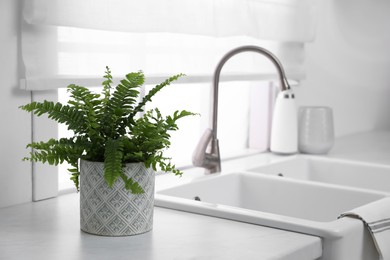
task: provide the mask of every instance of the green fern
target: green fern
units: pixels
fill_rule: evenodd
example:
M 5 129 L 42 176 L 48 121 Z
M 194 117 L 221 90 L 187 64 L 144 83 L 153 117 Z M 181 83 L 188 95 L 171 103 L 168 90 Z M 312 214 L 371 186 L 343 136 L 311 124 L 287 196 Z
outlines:
M 41 103 L 37 102 L 33 102 L 29 104 L 19 107 L 22 109 L 29 112 L 32 112 L 38 116 L 45 114 L 47 114 L 49 118 L 59 123 L 67 124 L 69 130 L 73 130 L 77 134 L 84 133 L 87 128 L 85 121 L 85 114 L 79 111 L 75 108 L 68 105 L 63 105 L 59 102 L 55 103 L 50 101 L 45 101 Z
M 147 103 L 151 101 L 152 101 L 152 97 L 158 92 L 165 87 L 169 85 L 173 82 L 179 79 L 181 77 L 186 75 L 184 74 L 179 74 L 169 78 L 162 83 L 157 85 L 149 91 L 147 95 L 145 95 L 140 103 L 134 109 L 132 113 L 131 112 L 127 119 L 131 121 L 135 116 L 138 112 L 143 112 L 143 109 L 146 104 Z
M 101 95 L 94 93 L 85 87 L 72 84 L 67 87 L 70 97 L 68 104 L 55 103 L 50 101 L 35 102 L 19 107 L 40 117 L 45 114 L 56 122 L 66 124 L 74 133 L 73 138 L 51 139 L 45 142 L 34 142 L 26 146 L 32 149 L 29 157 L 23 158 L 26 160 L 57 165 L 66 161 L 72 166 L 68 170 L 71 174 L 70 178 L 79 190 L 79 168 L 78 163 L 79 159 L 104 162 L 104 179 L 110 188 L 119 180 L 123 181 L 125 188 L 136 195 L 143 192 L 142 187 L 132 179 L 127 177 L 123 172 L 123 167 L 125 163 L 141 162 L 155 170 L 160 169 L 167 172 L 172 172 L 177 175 L 182 175 L 171 162 L 171 159 L 163 156 L 163 151 L 171 146 L 169 132 L 178 130 L 177 120 L 196 114 L 186 111 L 177 111 L 171 116 L 163 117 L 161 113 L 157 108 L 146 112 L 142 117 L 138 117 L 139 112 L 143 112 L 146 104 L 161 90 L 184 75 L 180 74 L 171 77 L 156 86 L 138 102 L 141 88 L 145 81 L 144 74 L 140 71 L 127 74 L 116 87 L 112 87 L 112 76 L 110 70 L 107 66 L 102 84 L 103 88 Z
M 51 139 L 46 142 L 34 142 L 26 146 L 29 148 L 31 148 L 35 151 L 30 153 L 30 157 L 25 157 L 24 160 L 28 160 L 37 162 L 38 161 L 45 163 L 47 162 L 51 165 L 57 165 L 62 163 L 65 161 L 72 163 L 76 162 L 80 157 L 85 149 L 87 143 L 81 138 L 62 138 L 59 140 Z
M 104 98 L 102 100 L 103 105 L 106 106 L 106 105 L 109 100 L 111 92 L 112 87 L 111 84 L 113 83 L 112 78 L 111 72 L 108 66 L 106 66 L 106 68 L 105 75 L 103 76 L 106 80 L 105 79 L 102 83 L 103 88 L 102 93 L 104 94 Z
M 106 142 L 104 158 L 105 156 L 104 165 L 104 177 L 109 187 L 112 187 L 113 185 L 117 180 L 123 173 L 122 163 L 123 159 L 123 144 L 122 139 L 110 139 Z

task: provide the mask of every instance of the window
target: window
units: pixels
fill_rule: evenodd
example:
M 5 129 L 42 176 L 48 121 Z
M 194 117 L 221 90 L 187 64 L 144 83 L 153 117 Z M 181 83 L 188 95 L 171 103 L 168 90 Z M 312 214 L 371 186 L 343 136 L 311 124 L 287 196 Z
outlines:
M 200 1 L 186 0 L 166 1 L 147 0 L 139 2 L 121 0 L 117 1 L 69 1 L 31 0 L 25 2 L 22 42 L 23 58 L 26 68 L 26 78 L 21 83 L 26 90 L 32 90 L 35 99 L 67 99 L 62 88 L 71 83 L 92 87 L 99 86 L 105 66 L 110 66 L 112 72 L 120 77 L 131 71 L 143 70 L 148 80 L 146 90 L 152 85 L 174 74 L 183 72 L 189 76 L 161 92 L 154 100 L 153 106 L 162 107 L 163 112 L 169 113 L 171 108 L 188 110 L 201 113 L 201 117 L 188 119 L 180 125 L 180 130 L 172 139 L 173 145 L 169 152 L 177 165 L 186 166 L 190 165 L 192 151 L 205 128 L 209 125 L 210 102 L 209 97 L 213 71 L 219 59 L 228 51 L 240 45 L 258 45 L 271 50 L 280 58 L 289 78 L 299 80 L 303 78 L 304 43 L 313 39 L 315 26 L 315 1 L 281 0 L 276 1 L 260 0 Z M 269 61 L 257 54 L 242 54 L 231 59 L 223 69 L 220 88 L 220 100 L 219 135 L 222 156 L 233 156 L 247 149 L 253 142 L 250 134 L 258 123 L 252 119 L 259 112 L 254 107 L 262 104 L 269 109 L 271 90 L 269 83 L 274 77 L 275 70 Z M 43 192 L 53 170 L 43 166 L 34 165 L 35 200 L 55 195 L 56 191 Z M 44 140 L 50 137 L 66 134 L 61 128 L 47 127 L 44 119 L 34 118 L 34 140 Z M 132 16 L 125 15 L 132 9 Z M 259 85 L 266 85 L 260 91 Z

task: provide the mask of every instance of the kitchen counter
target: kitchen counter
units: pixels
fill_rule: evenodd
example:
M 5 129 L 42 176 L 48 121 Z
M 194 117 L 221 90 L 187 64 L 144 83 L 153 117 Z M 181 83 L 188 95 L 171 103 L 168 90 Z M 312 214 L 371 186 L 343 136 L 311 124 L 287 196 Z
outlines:
M 338 138 L 336 141 L 334 146 L 327 156 L 327 157 L 332 158 L 346 159 L 377 164 L 390 165 L 390 131 L 377 131 L 375 132 L 371 132 L 359 133 Z
M 38 202 L 4 208 L 0 210 L 0 260 L 19 260 L 23 259 L 36 260 L 62 260 L 91 259 L 95 260 L 120 259 L 221 259 L 275 259 L 295 260 L 315 259 L 321 256 L 321 240 L 316 237 L 259 226 L 155 207 L 154 218 L 154 229 L 150 232 L 136 236 L 108 238 L 87 234 L 79 230 L 79 195 L 73 193 L 56 198 Z
M 114 238 L 102 237 L 87 234 L 80 231 L 79 226 L 79 194 L 69 194 L 60 196 L 58 198 L 0 209 L 0 259 L 8 260 L 31 259 L 95 259 L 238 259 L 275 259 L 302 260 L 320 258 L 322 249 L 321 239 L 316 237 L 265 227 L 195 214 L 155 207 L 154 226 L 152 231 L 138 236 Z M 339 138 L 331 151 L 326 157 L 363 161 L 371 163 L 390 165 L 390 132 L 375 132 L 358 134 Z M 271 153 L 263 153 L 244 158 L 227 161 L 222 164 L 222 169 L 232 171 L 253 167 L 260 163 L 264 164 L 285 158 Z M 203 175 L 203 169 L 187 170 L 182 178 L 169 175 L 161 175 L 156 177 L 156 189 L 162 189 L 178 184 L 188 182 L 195 178 Z

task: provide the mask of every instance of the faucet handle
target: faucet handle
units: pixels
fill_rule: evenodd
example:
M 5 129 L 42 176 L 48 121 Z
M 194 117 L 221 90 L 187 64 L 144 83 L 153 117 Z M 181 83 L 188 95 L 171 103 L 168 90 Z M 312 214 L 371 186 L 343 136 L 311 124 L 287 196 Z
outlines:
M 203 167 L 205 166 L 206 158 L 206 154 L 207 154 L 206 150 L 212 138 L 213 134 L 212 130 L 208 128 L 207 128 L 203 134 L 196 147 L 192 155 L 192 161 L 193 165 L 199 167 Z
M 219 151 L 218 140 L 214 138 L 214 133 L 210 128 L 206 129 L 198 143 L 193 153 L 192 158 L 193 165 L 198 167 L 202 167 L 206 169 L 206 173 L 220 172 L 221 168 L 220 158 Z M 206 149 L 210 143 L 211 151 L 207 153 Z

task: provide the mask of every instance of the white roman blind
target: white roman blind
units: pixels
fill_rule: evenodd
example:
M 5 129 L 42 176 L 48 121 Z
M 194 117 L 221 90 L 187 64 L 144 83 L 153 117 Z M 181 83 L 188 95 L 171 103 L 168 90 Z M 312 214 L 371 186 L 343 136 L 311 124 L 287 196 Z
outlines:
M 102 30 L 145 33 L 146 32 L 170 32 L 184 34 L 191 34 L 211 36 L 231 36 L 244 35 L 262 39 L 270 39 L 282 41 L 304 41 L 312 40 L 315 32 L 315 15 L 316 0 L 173 0 L 147 0 L 139 1 L 117 0 L 86 0 L 82 1 L 74 0 L 28 0 L 25 4 L 25 10 L 24 17 L 28 23 L 33 24 L 76 27 Z
M 26 68 L 26 79 L 23 83 L 24 88 L 34 90 L 53 88 L 66 84 L 69 77 L 86 79 L 92 86 L 95 82 L 90 78 L 100 74 L 106 65 L 110 66 L 113 72 L 122 75 L 132 70 L 143 70 L 146 75 L 169 75 L 173 73 L 182 72 L 188 75 L 190 81 L 192 76 L 197 80 L 209 80 L 217 62 L 227 51 L 240 45 L 252 44 L 271 49 L 282 62 L 289 78 L 300 79 L 304 77 L 303 63 L 304 59 L 304 43 L 314 40 L 316 24 L 316 0 L 156 0 L 131 1 L 125 0 L 92 0 L 88 1 L 70 0 L 26 0 L 24 8 L 24 21 L 22 41 L 23 58 Z M 226 71 L 236 74 L 241 72 L 268 75 L 274 73 L 274 68 L 264 60 L 243 54 L 237 60 L 236 65 L 227 66 Z

